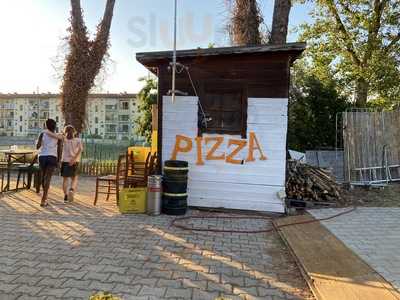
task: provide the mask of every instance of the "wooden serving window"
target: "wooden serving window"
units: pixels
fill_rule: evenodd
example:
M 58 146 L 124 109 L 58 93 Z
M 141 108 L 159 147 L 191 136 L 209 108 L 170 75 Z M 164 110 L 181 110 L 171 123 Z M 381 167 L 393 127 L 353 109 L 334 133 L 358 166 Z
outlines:
M 206 116 L 206 123 L 204 120 L 204 116 L 200 107 L 199 110 L 199 120 L 201 120 L 199 127 L 199 133 L 213 133 L 239 135 L 246 139 L 247 121 L 247 99 L 243 88 L 220 87 L 218 88 L 206 88 L 200 100 L 203 109 Z

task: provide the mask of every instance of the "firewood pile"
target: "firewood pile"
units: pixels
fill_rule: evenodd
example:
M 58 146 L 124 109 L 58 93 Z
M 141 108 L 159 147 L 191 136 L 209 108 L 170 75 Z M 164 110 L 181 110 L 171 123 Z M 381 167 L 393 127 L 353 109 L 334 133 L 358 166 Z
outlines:
M 289 160 L 287 164 L 286 192 L 288 199 L 295 199 L 312 202 L 322 203 L 341 204 L 345 202 L 341 194 L 341 187 L 336 183 L 335 178 L 331 175 L 329 171 L 316 167 L 311 166 L 294 160 Z

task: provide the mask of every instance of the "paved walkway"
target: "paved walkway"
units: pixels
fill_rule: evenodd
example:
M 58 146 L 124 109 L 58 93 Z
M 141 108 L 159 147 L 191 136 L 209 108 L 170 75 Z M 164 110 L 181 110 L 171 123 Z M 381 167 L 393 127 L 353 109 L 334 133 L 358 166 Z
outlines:
M 312 298 L 294 262 L 276 233 L 267 234 L 193 233 L 170 227 L 171 216 L 150 217 L 143 215 L 120 215 L 111 201 L 107 203 L 101 200 L 96 208 L 92 206 L 94 181 L 86 179 L 81 182 L 81 192 L 73 204 L 63 205 L 60 187 L 52 188 L 50 199 L 51 206 L 45 209 L 39 208 L 39 198 L 34 192 L 26 191 L 4 196 L 0 201 L 0 299 L 86 299 L 95 291 L 110 291 L 126 299 L 213 299 L 223 294 L 229 299 L 308 299 Z M 210 220 L 199 221 L 201 226 L 250 229 L 267 228 L 271 225 L 263 220 L 219 221 Z
M 344 215 L 334 219 L 322 222 L 334 235 L 342 241 L 354 252 L 379 273 L 400 292 L 400 208 L 359 208 L 350 214 Z M 325 209 L 323 210 L 310 210 L 311 214 L 317 218 L 321 218 L 333 215 L 345 209 Z

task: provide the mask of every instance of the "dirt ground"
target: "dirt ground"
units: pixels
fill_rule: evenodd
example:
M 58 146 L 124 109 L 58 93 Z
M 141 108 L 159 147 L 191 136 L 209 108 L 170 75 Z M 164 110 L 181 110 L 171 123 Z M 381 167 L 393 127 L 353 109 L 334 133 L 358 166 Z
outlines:
M 379 207 L 400 207 L 400 183 L 392 183 L 387 186 L 383 187 L 368 187 L 370 188 L 362 187 L 355 187 L 350 190 L 344 190 L 344 195 L 347 200 L 349 204 L 354 205 L 360 206 Z

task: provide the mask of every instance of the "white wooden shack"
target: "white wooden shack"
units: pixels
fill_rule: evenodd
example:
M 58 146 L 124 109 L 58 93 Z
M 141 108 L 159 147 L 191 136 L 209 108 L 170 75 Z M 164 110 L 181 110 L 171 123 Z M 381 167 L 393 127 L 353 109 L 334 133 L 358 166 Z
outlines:
M 285 189 L 286 141 L 288 118 L 288 99 L 290 75 L 290 66 L 305 48 L 305 43 L 292 43 L 278 46 L 236 47 L 201 49 L 177 51 L 177 57 L 179 62 L 176 88 L 185 94 L 177 96 L 174 102 L 168 92 L 171 88 L 171 71 L 169 67 L 173 52 L 150 52 L 137 54 L 137 60 L 159 77 L 158 97 L 157 148 L 162 162 L 171 159 L 187 160 L 190 164 L 188 194 L 189 206 L 237 209 L 276 212 L 284 212 L 284 204 L 277 194 Z

